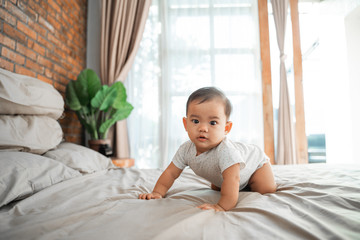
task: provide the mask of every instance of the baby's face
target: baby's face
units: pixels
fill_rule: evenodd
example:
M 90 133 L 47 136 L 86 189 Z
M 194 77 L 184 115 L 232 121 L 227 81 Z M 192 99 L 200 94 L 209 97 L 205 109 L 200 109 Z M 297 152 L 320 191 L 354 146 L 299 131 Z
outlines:
M 230 131 L 228 125 L 232 123 L 227 121 L 225 113 L 224 105 L 222 101 L 218 99 L 215 99 L 199 104 L 199 101 L 194 101 L 189 104 L 188 109 L 187 117 L 183 119 L 183 123 L 191 141 L 195 144 L 197 151 L 197 155 L 207 151 L 217 146 L 224 138 L 228 131 Z

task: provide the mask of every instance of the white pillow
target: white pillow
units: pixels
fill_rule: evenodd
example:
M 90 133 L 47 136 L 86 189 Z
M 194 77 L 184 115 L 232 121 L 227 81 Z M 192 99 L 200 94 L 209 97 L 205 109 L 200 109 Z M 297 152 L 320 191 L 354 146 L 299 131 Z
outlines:
M 83 173 L 90 173 L 111 168 L 116 166 L 112 164 L 111 159 L 106 157 L 103 155 L 93 150 L 83 146 L 67 142 L 63 142 L 55 149 L 48 151 L 43 155 L 47 157 L 61 162 L 67 166 L 74 169 L 78 170 Z
M 20 152 L 0 152 L 0 207 L 9 203 L 14 200 L 22 199 L 35 193 L 45 188 L 62 181 L 76 177 L 81 176 L 79 172 L 65 166 L 65 165 L 53 160 L 35 154 Z
M 45 116 L 16 115 L 0 115 L 0 150 L 13 150 L 31 152 L 33 153 L 42 154 L 50 149 L 54 148 L 62 141 L 63 133 L 60 124 L 52 118 Z
M 60 93 L 51 85 L 35 78 L 14 73 L 0 68 L 0 114 L 16 114 L 39 115 L 46 115 L 51 117 L 57 119 L 61 116 L 64 110 L 64 101 Z

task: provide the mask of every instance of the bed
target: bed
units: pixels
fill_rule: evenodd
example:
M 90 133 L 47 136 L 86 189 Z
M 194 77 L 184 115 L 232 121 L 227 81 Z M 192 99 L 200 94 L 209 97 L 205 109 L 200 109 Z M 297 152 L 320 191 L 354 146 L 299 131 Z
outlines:
M 0 104 L 0 131 L 10 134 L 10 140 L 1 133 L 0 140 L 0 239 L 189 239 L 360 239 L 360 165 L 337 165 L 321 164 L 273 166 L 277 187 L 276 193 L 262 195 L 254 192 L 241 191 L 236 207 L 227 212 L 217 212 L 210 210 L 201 210 L 195 207 L 205 202 L 216 202 L 220 197 L 220 193 L 210 189 L 210 183 L 194 174 L 190 169 L 185 169 L 168 193 L 165 198 L 156 200 L 142 200 L 136 199 L 140 193 L 151 191 L 162 170 L 156 169 L 119 168 L 113 165 L 110 159 L 90 149 L 76 144 L 64 142 L 55 121 L 61 116 L 61 108 L 40 106 L 36 110 L 29 100 L 26 106 L 20 106 L 26 110 L 15 111 L 13 106 L 7 109 Z M 5 86 L 3 79 L 9 78 L 14 81 L 12 73 L 0 71 L 1 87 Z M 43 142 L 44 131 L 48 132 L 47 128 L 51 128 L 53 134 L 48 141 Z M 7 91 L 0 90 L 0 98 Z M 36 127 L 39 120 L 41 127 Z M 8 102 L 15 101 L 7 98 Z

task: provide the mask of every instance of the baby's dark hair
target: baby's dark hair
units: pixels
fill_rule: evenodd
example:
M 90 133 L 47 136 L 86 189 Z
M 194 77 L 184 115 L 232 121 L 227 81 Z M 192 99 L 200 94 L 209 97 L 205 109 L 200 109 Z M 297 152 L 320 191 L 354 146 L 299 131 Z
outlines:
M 199 104 L 218 98 L 223 101 L 225 110 L 225 114 L 228 121 L 229 118 L 232 110 L 232 106 L 230 101 L 229 100 L 222 91 L 214 87 L 203 87 L 193 92 L 189 97 L 187 101 L 186 110 L 186 116 L 188 113 L 188 108 L 191 102 L 198 100 Z

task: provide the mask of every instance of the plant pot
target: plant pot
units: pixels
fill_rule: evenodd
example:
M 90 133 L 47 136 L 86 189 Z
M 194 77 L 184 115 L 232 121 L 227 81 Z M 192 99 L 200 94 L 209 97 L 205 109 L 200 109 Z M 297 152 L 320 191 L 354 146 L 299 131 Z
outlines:
M 95 151 L 99 152 L 100 145 L 107 144 L 110 146 L 111 146 L 111 140 L 109 139 L 99 139 L 97 140 L 88 140 L 89 147 Z

